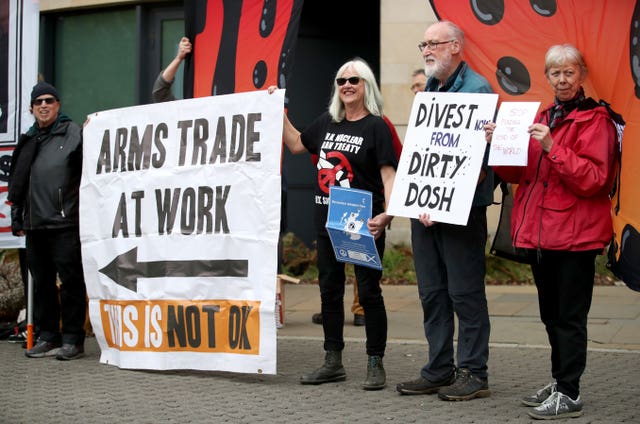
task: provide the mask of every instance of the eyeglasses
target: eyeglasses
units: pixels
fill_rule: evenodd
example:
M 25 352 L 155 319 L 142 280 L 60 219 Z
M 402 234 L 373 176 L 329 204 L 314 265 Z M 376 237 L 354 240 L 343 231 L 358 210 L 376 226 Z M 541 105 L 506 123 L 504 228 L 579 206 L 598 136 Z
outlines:
M 32 105 L 37 106 L 43 105 L 45 103 L 49 105 L 50 105 L 56 102 L 58 100 L 54 97 L 48 97 L 46 98 L 36 99 L 32 101 Z
M 342 86 L 346 84 L 347 80 L 351 85 L 358 85 L 360 81 L 360 77 L 354 76 L 353 77 L 345 78 L 336 78 L 336 82 L 338 86 Z
M 439 45 L 444 44 L 450 43 L 456 41 L 455 39 L 451 39 L 453 40 L 449 40 L 440 42 L 428 41 L 430 42 L 420 42 L 417 46 L 420 52 L 423 52 L 424 49 L 427 48 L 431 51 L 433 51 L 437 49 Z

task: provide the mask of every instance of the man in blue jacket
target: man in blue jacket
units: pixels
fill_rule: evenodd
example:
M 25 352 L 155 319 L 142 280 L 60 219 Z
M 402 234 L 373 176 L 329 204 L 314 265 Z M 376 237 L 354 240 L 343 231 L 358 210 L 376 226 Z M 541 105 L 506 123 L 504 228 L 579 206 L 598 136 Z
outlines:
M 398 384 L 396 390 L 403 394 L 437 394 L 441 400 L 468 400 L 489 395 L 487 366 L 490 328 L 484 281 L 486 271 L 485 248 L 487 237 L 486 207 L 493 202 L 493 174 L 487 163 L 488 146 L 466 226 L 432 222 L 428 214 L 421 214 L 419 219 L 411 219 L 412 246 L 419 293 L 423 310 L 425 334 L 429 345 L 429 358 L 427 364 L 423 366 L 417 379 Z M 428 77 L 426 92 L 456 92 L 491 93 L 492 89 L 486 79 L 475 72 L 463 60 L 464 34 L 459 27 L 447 20 L 432 25 L 425 31 L 424 39 L 418 46 L 425 62 L 425 72 Z M 458 344 L 456 353 L 453 346 L 454 326 L 454 312 L 458 319 Z
M 26 242 L 28 265 L 34 281 L 34 300 L 40 334 L 36 344 L 25 352 L 27 357 L 36 358 L 53 356 L 61 360 L 75 359 L 84 355 L 86 303 L 86 290 L 83 273 L 79 233 L 79 187 L 82 169 L 82 129 L 67 116 L 60 112 L 60 99 L 56 88 L 45 82 L 39 82 L 32 88 L 30 109 L 35 119 L 34 125 L 21 137 L 13 154 L 10 172 L 8 199 L 11 203 L 12 233 L 17 236 L 26 236 Z M 61 280 L 60 294 L 57 287 L 57 277 Z

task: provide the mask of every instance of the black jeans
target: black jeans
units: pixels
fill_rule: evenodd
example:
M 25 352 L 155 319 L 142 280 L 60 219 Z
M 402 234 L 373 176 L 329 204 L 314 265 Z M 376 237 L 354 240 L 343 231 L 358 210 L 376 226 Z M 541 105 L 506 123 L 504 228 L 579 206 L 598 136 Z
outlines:
M 324 351 L 342 351 L 344 347 L 343 331 L 344 321 L 345 264 L 336 260 L 334 251 L 329 236 L 319 234 L 317 238 L 318 265 L 321 300 L 321 310 L 323 319 L 324 341 Z M 358 286 L 359 301 L 365 312 L 366 354 L 372 356 L 384 356 L 387 338 L 387 315 L 380 285 L 382 271 L 367 267 L 354 265 L 354 271 Z M 385 239 L 385 233 L 376 240 L 376 246 L 381 259 L 384 255 Z
M 595 270 L 595 258 L 599 251 L 589 251 L 575 252 L 542 250 L 540 255 L 536 255 L 534 249 L 531 253 L 532 270 L 538 293 L 540 315 L 546 329 L 551 347 L 552 375 L 556 381 L 558 391 L 574 399 L 580 394 L 580 379 L 586 367 L 587 347 L 587 319 L 591 304 L 593 291 Z
M 458 319 L 457 367 L 468 368 L 477 378 L 486 379 L 489 350 L 490 324 L 485 289 L 485 276 L 486 272 L 485 249 L 487 238 L 486 207 L 472 207 L 466 226 L 438 223 L 430 227 L 426 227 L 416 219 L 411 219 L 412 246 L 419 294 L 423 311 L 423 322 L 425 334 L 429 347 L 429 360 L 421 370 L 421 376 L 433 382 L 441 381 L 449 377 L 455 370 L 453 337 L 455 326 L 454 313 Z
M 63 229 L 49 230 L 31 230 L 26 232 L 26 242 L 28 263 L 34 282 L 34 302 L 37 306 L 33 309 L 39 314 L 36 320 L 40 328 L 40 339 L 51 342 L 60 342 L 68 344 L 83 344 L 85 337 L 84 325 L 86 314 L 86 290 L 83 273 L 78 227 L 72 227 Z M 58 291 L 56 281 L 57 275 L 61 282 L 60 295 Z M 62 330 L 60 330 L 60 321 L 62 321 Z

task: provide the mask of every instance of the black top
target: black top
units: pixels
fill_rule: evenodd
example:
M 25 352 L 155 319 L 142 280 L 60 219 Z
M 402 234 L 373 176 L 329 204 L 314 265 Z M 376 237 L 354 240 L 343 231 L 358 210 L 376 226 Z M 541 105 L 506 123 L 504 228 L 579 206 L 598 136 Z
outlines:
M 325 225 L 327 220 L 330 186 L 334 185 L 370 191 L 372 195 L 372 212 L 374 216 L 384 211 L 384 189 L 380 172 L 381 167 L 387 165 L 397 169 L 397 161 L 392 142 L 392 136 L 388 126 L 381 117 L 370 115 L 356 121 L 332 122 L 329 113 L 324 113 L 302 132 L 301 141 L 309 152 L 318 156 L 317 168 L 318 172 L 315 190 L 315 216 L 316 230 L 320 233 L 326 233 Z

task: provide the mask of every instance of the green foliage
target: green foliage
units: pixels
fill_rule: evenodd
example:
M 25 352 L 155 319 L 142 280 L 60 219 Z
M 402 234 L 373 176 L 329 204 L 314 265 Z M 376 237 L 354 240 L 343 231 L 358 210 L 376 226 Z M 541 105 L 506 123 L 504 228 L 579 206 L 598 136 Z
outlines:
M 292 233 L 287 233 L 283 238 L 283 272 L 301 279 L 302 283 L 317 283 L 318 273 L 316 265 L 316 249 L 310 249 Z M 387 246 L 383 260 L 383 269 L 382 284 L 391 285 L 411 285 L 416 284 L 416 278 L 411 247 L 403 245 Z M 530 266 L 505 259 L 487 253 L 486 258 L 487 267 L 486 284 L 491 285 L 523 285 L 534 284 Z M 616 279 L 606 267 L 606 255 L 599 255 L 596 260 L 596 285 L 613 285 Z M 353 266 L 348 264 L 346 268 L 347 283 L 353 283 L 354 279 Z
M 300 278 L 304 282 L 309 282 L 316 281 L 318 277 L 317 267 L 316 266 L 317 254 L 315 249 L 310 249 L 298 238 L 292 233 L 287 233 L 282 238 L 282 273 Z
M 20 311 L 24 306 L 24 300 L 23 287 L 18 258 L 17 249 L 9 249 L 0 251 L 0 321 L 11 321 L 15 319 Z
M 416 276 L 411 248 L 403 245 L 396 245 L 398 246 L 386 247 L 383 259 L 383 269 L 382 284 L 400 284 L 404 285 L 409 284 L 416 284 Z
M 498 257 L 488 253 L 486 257 L 487 272 L 486 277 L 486 283 L 496 285 L 510 285 L 533 284 L 533 278 L 530 267 L 529 265 L 520 263 L 506 259 Z

